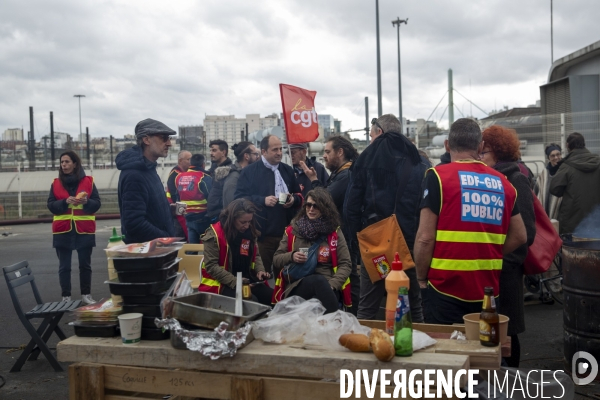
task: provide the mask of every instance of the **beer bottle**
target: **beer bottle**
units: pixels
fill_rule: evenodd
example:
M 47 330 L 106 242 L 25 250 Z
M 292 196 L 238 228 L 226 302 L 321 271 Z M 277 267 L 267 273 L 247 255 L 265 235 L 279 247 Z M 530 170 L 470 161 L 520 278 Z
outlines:
M 479 326 L 480 332 L 479 336 L 481 345 L 492 347 L 499 345 L 499 316 L 496 309 L 495 299 L 493 293 L 493 287 L 485 287 L 482 311 L 480 315 Z
M 400 287 L 398 291 L 398 295 L 396 315 L 394 327 L 394 342 L 395 354 L 398 356 L 411 356 L 413 353 L 413 346 L 412 342 L 413 330 L 409 303 L 408 288 L 404 287 Z

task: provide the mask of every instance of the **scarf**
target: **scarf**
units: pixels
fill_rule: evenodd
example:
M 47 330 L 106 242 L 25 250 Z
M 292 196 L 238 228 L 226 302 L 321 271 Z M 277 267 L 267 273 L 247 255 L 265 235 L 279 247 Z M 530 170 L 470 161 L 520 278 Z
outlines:
M 255 244 L 251 229 L 247 229 L 244 233 L 238 232 L 234 240 L 230 243 L 232 273 L 235 277 L 238 272 L 242 272 L 242 276 L 245 278 L 250 278 L 250 266 Z M 251 241 L 248 251 L 248 255 L 244 255 L 240 253 L 241 244 L 243 239 Z
M 554 176 L 558 170 L 560 166 L 560 163 L 557 163 L 554 167 L 549 161 L 546 167 L 550 175 L 550 176 Z
M 263 164 L 273 172 L 275 176 L 275 187 L 274 189 L 275 193 L 275 197 L 279 198 L 280 193 L 288 193 L 287 185 L 285 183 L 280 173 L 278 168 L 279 164 L 275 165 L 271 165 L 265 158 L 266 157 L 262 156 L 261 157 Z
M 305 239 L 311 241 L 315 240 L 321 236 L 327 235 L 333 231 L 330 225 L 326 220 L 321 217 L 315 220 L 310 219 L 305 215 L 297 219 L 296 223 L 296 227 L 300 236 Z

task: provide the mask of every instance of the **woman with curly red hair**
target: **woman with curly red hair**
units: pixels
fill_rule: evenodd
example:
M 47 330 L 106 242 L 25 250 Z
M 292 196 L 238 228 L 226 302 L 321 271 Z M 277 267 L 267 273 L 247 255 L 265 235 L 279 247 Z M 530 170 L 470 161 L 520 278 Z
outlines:
M 527 255 L 528 248 L 533 242 L 536 234 L 535 225 L 535 217 L 533 205 L 533 194 L 528 179 L 521 171 L 518 164 L 520 156 L 520 142 L 515 131 L 498 125 L 493 125 L 483 131 L 483 138 L 484 146 L 479 159 L 492 168 L 505 175 L 517 192 L 517 205 L 527 231 L 527 242 L 511 253 L 504 255 L 502 269 L 500 277 L 500 290 L 499 313 L 509 317 L 508 333 L 511 337 L 511 357 L 505 359 L 509 367 L 519 367 L 520 347 L 517 335 L 525 331 L 524 315 L 523 282 L 523 263 Z

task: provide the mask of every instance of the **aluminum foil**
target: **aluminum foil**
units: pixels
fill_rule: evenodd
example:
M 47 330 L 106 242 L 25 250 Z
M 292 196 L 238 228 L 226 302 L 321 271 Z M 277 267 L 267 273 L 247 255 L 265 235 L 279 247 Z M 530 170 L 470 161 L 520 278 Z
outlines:
M 188 349 L 193 351 L 197 351 L 213 360 L 226 356 L 233 357 L 237 351 L 246 341 L 247 336 L 251 330 L 251 326 L 247 324 L 236 331 L 231 332 L 227 330 L 228 324 L 222 321 L 219 326 L 212 331 L 192 331 L 183 329 L 177 320 L 172 318 L 166 319 L 160 319 L 156 318 L 155 323 L 157 327 L 170 330 L 172 335 L 175 335 L 185 343 Z

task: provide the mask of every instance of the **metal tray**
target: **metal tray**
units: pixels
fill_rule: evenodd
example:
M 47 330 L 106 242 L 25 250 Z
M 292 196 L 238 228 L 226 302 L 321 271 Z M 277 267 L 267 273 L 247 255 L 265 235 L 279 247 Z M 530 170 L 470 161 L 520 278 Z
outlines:
M 230 297 L 205 292 L 202 292 L 191 295 L 173 299 L 172 317 L 189 324 L 200 327 L 210 329 L 216 328 L 223 320 L 229 324 L 228 330 L 237 330 L 244 322 L 258 319 L 271 310 L 271 307 L 263 305 L 259 303 L 248 301 L 243 301 L 243 307 L 242 316 L 235 316 L 235 299 Z

